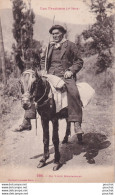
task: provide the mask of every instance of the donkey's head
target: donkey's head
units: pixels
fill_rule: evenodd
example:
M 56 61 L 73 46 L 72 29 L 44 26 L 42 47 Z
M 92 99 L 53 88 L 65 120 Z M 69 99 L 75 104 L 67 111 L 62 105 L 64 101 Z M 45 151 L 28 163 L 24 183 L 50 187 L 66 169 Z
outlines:
M 32 103 L 33 103 L 34 98 L 35 94 L 35 91 L 37 83 L 38 76 L 36 72 L 30 69 L 28 70 L 27 70 L 22 73 L 21 80 L 21 90 L 23 95 L 22 96 L 21 100 L 22 106 L 25 110 L 30 108 Z

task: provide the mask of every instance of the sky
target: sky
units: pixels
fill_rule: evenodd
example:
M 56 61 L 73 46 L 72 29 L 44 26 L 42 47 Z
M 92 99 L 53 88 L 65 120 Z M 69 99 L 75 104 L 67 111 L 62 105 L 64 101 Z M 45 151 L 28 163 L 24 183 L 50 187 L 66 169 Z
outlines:
M 91 24 L 95 22 L 95 16 L 90 12 L 89 7 L 82 1 L 84 0 L 31 0 L 31 7 L 35 13 L 44 17 L 46 17 L 53 20 L 53 19 L 55 15 L 55 20 L 67 23 L 78 24 Z M 0 7 L 1 9 L 10 8 L 11 10 L 12 6 L 12 2 L 9 0 L 0 0 Z M 26 3 L 28 6 L 28 0 L 24 0 Z

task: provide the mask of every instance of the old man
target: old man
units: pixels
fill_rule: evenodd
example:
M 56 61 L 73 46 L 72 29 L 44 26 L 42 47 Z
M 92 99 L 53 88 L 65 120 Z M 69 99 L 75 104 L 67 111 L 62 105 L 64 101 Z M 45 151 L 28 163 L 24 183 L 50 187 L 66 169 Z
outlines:
M 55 25 L 50 28 L 49 33 L 52 35 L 53 41 L 50 43 L 47 55 L 47 59 L 46 66 L 47 73 L 55 75 L 60 77 L 64 79 L 65 83 L 66 83 L 68 100 L 68 121 L 70 122 L 74 122 L 74 129 L 76 134 L 81 134 L 84 132 L 81 130 L 82 116 L 82 102 L 81 102 L 78 90 L 76 86 L 76 82 L 77 78 L 76 75 L 81 69 L 83 65 L 83 61 L 82 59 L 78 57 L 77 53 L 78 49 L 77 49 L 75 44 L 66 39 L 64 35 L 66 34 L 66 30 L 63 26 L 59 25 Z M 43 64 L 40 65 L 43 66 Z

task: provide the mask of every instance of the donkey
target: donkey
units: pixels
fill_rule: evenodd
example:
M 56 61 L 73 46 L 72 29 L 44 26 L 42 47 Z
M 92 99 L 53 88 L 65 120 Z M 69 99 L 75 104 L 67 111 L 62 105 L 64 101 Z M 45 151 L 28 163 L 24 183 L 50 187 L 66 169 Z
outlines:
M 35 102 L 37 111 L 41 117 L 41 121 L 43 129 L 43 134 L 44 152 L 43 157 L 40 161 L 37 167 L 38 168 L 45 166 L 46 162 L 46 161 L 49 157 L 49 121 L 51 121 L 53 126 L 53 130 L 52 139 L 54 146 L 54 150 L 55 152 L 54 157 L 54 161 L 55 165 L 53 168 L 54 171 L 58 170 L 61 166 L 60 160 L 59 143 L 59 135 L 58 131 L 59 129 L 58 120 L 61 119 L 65 118 L 67 123 L 65 136 L 62 143 L 67 143 L 68 139 L 69 134 L 70 136 L 70 122 L 68 122 L 68 111 L 67 107 L 56 113 L 56 106 L 54 98 L 51 87 L 49 82 L 37 72 L 30 69 L 31 70 L 27 70 L 22 73 L 21 82 L 21 87 L 23 95 L 22 96 L 21 102 L 24 109 L 28 109 L 32 106 L 33 102 Z M 81 134 L 79 135 L 78 133 L 77 138 L 78 136 L 78 141 L 81 142 L 82 140 L 82 136 Z

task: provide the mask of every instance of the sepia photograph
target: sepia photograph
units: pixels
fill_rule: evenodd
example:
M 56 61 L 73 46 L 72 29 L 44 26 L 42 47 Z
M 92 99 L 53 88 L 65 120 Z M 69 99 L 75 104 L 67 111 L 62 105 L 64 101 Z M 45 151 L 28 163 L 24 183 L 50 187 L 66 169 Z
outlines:
M 115 70 L 114 57 L 114 34 L 115 4 L 114 0 L 1 0 L 0 3 L 0 182 L 13 183 L 115 183 L 115 113 L 114 109 L 115 99 L 115 81 L 114 76 Z

